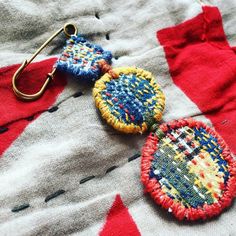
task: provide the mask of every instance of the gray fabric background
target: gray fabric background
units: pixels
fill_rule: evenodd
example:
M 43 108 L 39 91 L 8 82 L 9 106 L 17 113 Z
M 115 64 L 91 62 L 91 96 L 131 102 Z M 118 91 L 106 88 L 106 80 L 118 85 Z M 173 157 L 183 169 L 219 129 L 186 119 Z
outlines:
M 140 158 L 128 163 L 127 158 L 138 152 L 143 144 L 145 136 L 124 135 L 116 132 L 102 121 L 95 108 L 90 88 L 83 88 L 73 80 L 69 80 L 69 84 L 58 98 L 56 103 L 66 99 L 59 107 L 59 111 L 52 113 L 44 113 L 27 127 L 23 133 L 4 154 L 0 162 L 0 235 L 98 235 L 105 221 L 106 215 L 115 198 L 116 194 L 120 194 L 142 235 L 236 235 L 235 219 L 235 204 L 226 212 L 219 217 L 205 223 L 179 223 L 173 217 L 156 206 L 151 199 L 143 194 L 143 188 L 140 182 Z M 40 1 L 0 0 L 0 65 L 4 66 L 21 62 L 29 57 L 53 32 L 63 26 L 65 22 L 73 21 L 78 25 L 79 31 L 92 41 L 101 45 L 112 52 L 117 59 L 113 59 L 113 67 L 136 65 L 152 72 L 162 87 L 167 97 L 164 121 L 185 116 L 193 116 L 211 124 L 200 112 L 198 108 L 173 84 L 169 74 L 163 50 L 156 39 L 155 33 L 159 29 L 177 24 L 194 16 L 201 12 L 201 6 L 200 1 L 188 0 L 118 0 L 114 1 L 104 0 L 96 1 L 88 0 L 84 1 L 80 0 Z M 231 45 L 236 45 L 236 1 L 218 1 L 203 1 L 211 5 L 218 5 L 223 16 L 225 31 Z M 37 60 L 59 54 L 64 43 L 62 35 L 51 43 L 47 50 Z M 45 196 L 59 189 L 65 189 L 66 193 L 48 203 L 44 203 Z M 32 207 L 18 213 L 12 213 L 10 208 L 28 201 Z M 81 88 L 86 94 L 78 98 L 67 98 Z M 94 179 L 82 184 L 78 183 L 82 178 L 95 175 Z M 106 175 L 106 169 L 115 165 L 120 165 L 117 169 Z M 95 18 L 95 13 L 99 14 L 100 19 Z M 110 39 L 105 39 L 108 32 Z

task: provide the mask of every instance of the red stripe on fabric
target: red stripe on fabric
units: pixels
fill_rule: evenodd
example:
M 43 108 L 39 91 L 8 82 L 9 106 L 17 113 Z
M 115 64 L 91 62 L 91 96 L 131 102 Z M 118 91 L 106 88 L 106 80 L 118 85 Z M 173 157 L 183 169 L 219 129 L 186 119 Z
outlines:
M 14 73 L 19 67 L 21 65 L 12 65 L 4 68 L 0 68 L 0 114 L 1 112 L 0 120 L 0 156 L 22 132 L 25 128 L 31 121 L 26 118 L 35 114 L 34 120 L 38 115 L 36 114 L 49 108 L 55 101 L 57 97 L 63 90 L 66 84 L 66 80 L 64 75 L 60 74 L 56 75 L 54 80 L 48 87 L 44 95 L 39 100 L 31 102 L 25 102 L 17 99 L 12 90 L 12 85 L 11 81 Z M 37 91 L 41 86 L 45 80 L 47 74 L 51 71 L 54 64 L 57 58 L 52 58 L 46 60 L 30 64 L 19 78 L 19 87 L 25 92 L 29 93 L 33 93 Z M 1 132 L 4 128 L 8 128 L 8 130 L 4 132 Z
M 202 13 L 191 19 L 173 27 L 163 29 L 157 32 L 157 37 L 160 43 L 164 48 L 165 53 L 169 68 L 170 73 L 175 84 L 182 89 L 185 94 L 196 104 L 204 115 L 210 119 L 215 128 L 227 142 L 233 152 L 236 153 L 236 63 L 235 48 L 231 48 L 226 38 L 223 28 L 222 18 L 218 8 L 214 7 L 205 6 Z
M 120 195 L 117 195 L 115 200 L 109 212 L 108 213 L 105 225 L 104 225 L 102 230 L 99 235 L 102 236 L 112 236 L 110 235 L 122 236 L 126 235 L 139 236 L 141 235 L 136 225 L 128 211 L 128 210 L 123 203 L 121 198 Z

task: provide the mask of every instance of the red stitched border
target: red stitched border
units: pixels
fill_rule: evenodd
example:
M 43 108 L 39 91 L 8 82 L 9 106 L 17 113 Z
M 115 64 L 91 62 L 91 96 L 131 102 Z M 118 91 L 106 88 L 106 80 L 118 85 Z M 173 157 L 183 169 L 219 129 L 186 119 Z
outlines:
M 230 205 L 232 200 L 236 194 L 236 162 L 233 158 L 228 147 L 224 141 L 217 132 L 212 129 L 202 122 L 193 120 L 191 117 L 187 119 L 176 120 L 166 123 L 161 124 L 159 128 L 165 133 L 166 133 L 168 129 L 172 129 L 179 128 L 184 126 L 188 126 L 191 128 L 196 127 L 198 128 L 203 127 L 207 132 L 213 136 L 218 139 L 219 144 L 223 150 L 222 154 L 224 158 L 228 163 L 230 176 L 227 182 L 223 195 L 218 202 L 210 205 L 204 203 L 203 207 L 195 208 L 186 208 L 180 203 L 175 202 L 163 192 L 159 183 L 155 178 L 150 179 L 149 174 L 152 161 L 155 157 L 153 155 L 157 149 L 158 139 L 155 133 L 151 133 L 148 137 L 144 146 L 142 150 L 141 169 L 141 180 L 146 188 L 145 190 L 150 193 L 155 202 L 159 205 L 166 209 L 171 208 L 174 215 L 177 219 L 181 220 L 185 219 L 193 221 L 193 220 L 204 219 L 210 218 L 217 215 L 221 213 L 222 210 Z

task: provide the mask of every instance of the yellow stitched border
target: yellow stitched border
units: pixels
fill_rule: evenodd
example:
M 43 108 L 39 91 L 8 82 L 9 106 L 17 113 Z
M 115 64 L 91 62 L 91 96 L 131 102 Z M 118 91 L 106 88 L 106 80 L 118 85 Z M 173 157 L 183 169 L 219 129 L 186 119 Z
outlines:
M 141 126 L 132 123 L 130 124 L 126 124 L 120 120 L 111 113 L 106 101 L 103 100 L 101 92 L 106 88 L 106 83 L 116 78 L 111 77 L 111 73 L 107 73 L 101 77 L 95 84 L 93 91 L 93 96 L 95 100 L 96 107 L 100 110 L 102 117 L 106 120 L 108 124 L 112 126 L 117 130 L 126 133 L 143 133 L 149 128 L 146 122 L 143 122 Z M 148 80 L 150 84 L 153 88 L 156 94 L 157 101 L 157 105 L 154 109 L 154 118 L 157 122 L 161 120 L 163 111 L 165 106 L 165 97 L 163 93 L 160 89 L 160 86 L 156 83 L 154 78 L 151 73 L 140 68 L 130 67 L 119 67 L 121 68 L 116 68 L 111 71 L 119 75 L 122 73 L 127 75 L 132 74 L 136 74 L 137 77 Z

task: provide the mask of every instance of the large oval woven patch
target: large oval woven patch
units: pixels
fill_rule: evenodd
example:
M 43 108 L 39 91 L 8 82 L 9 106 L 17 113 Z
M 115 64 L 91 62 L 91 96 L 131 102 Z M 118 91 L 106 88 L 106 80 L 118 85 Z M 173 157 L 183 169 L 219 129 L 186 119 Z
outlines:
M 155 202 L 174 214 L 180 220 L 184 219 L 193 220 L 209 218 L 219 214 L 225 207 L 229 206 L 236 193 L 236 165 L 227 146 L 221 137 L 214 130 L 203 123 L 190 119 L 184 119 L 160 125 L 156 132 L 150 134 L 142 151 L 141 172 L 141 179 L 146 189 L 151 195 L 154 198 Z
M 117 130 L 127 133 L 142 133 L 145 131 L 155 123 L 161 119 L 165 104 L 165 98 L 163 93 L 151 73 L 140 68 L 128 67 L 112 69 L 112 73 L 107 73 L 100 79 L 96 82 L 93 91 L 93 96 L 94 96 L 96 105 L 100 111 L 104 119 Z

